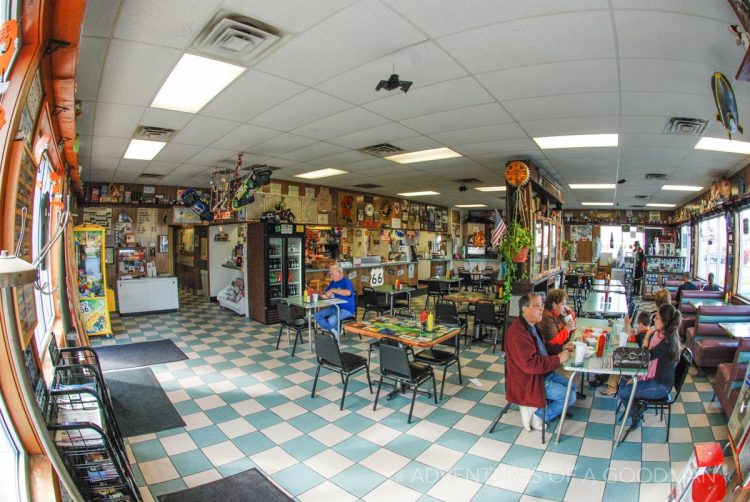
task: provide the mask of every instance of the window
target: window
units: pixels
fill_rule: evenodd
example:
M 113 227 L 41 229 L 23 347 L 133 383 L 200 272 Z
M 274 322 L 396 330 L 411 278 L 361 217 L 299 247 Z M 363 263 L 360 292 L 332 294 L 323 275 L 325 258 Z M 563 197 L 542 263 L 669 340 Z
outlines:
M 739 272 L 737 293 L 746 297 L 750 297 L 750 207 L 739 212 L 739 264 L 738 271 Z
M 691 267 L 691 259 L 692 243 L 691 239 L 692 235 L 690 223 L 679 227 L 680 243 L 679 256 L 684 257 L 684 271 L 689 271 Z
M 621 245 L 623 248 L 623 257 L 632 256 L 634 243 L 638 240 L 642 245 L 644 241 L 644 233 L 636 231 L 635 226 L 631 226 L 629 231 L 623 232 L 622 226 L 603 226 L 600 227 L 600 235 L 602 252 L 611 253 L 613 257 L 617 258 Z
M 7 501 L 19 501 L 28 499 L 25 488 L 26 484 L 24 480 L 26 476 L 25 469 L 26 462 L 23 451 L 18 445 L 20 444 L 11 428 L 9 427 L 10 423 L 6 409 L 0 395 L 0 468 L 3 475 L 3 480 L 0 484 L 0 500 Z
M 37 183 L 34 198 L 34 206 L 32 224 L 32 240 L 33 256 L 35 260 L 49 239 L 51 230 L 50 192 L 52 188 L 51 173 L 53 168 L 47 156 L 43 155 L 37 175 Z M 37 325 L 35 335 L 38 350 L 42 351 L 42 345 L 47 334 L 51 329 L 55 314 L 52 295 L 44 293 L 34 288 L 37 317 Z M 52 278 L 49 253 L 39 266 L 38 275 L 38 284 L 48 292 L 52 290 Z
M 714 282 L 719 286 L 723 287 L 725 283 L 725 263 L 727 242 L 726 225 L 726 215 L 704 220 L 698 223 L 697 277 L 706 281 L 709 273 L 714 273 Z

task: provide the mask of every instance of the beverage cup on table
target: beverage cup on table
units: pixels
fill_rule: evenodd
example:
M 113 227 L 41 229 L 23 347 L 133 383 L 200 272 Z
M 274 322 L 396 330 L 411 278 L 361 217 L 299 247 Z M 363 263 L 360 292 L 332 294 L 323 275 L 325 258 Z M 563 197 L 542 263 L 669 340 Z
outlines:
M 624 332 L 620 332 L 619 337 L 619 347 L 624 347 L 627 345 L 628 337 L 628 333 L 623 331 Z
M 575 342 L 575 365 L 579 365 L 583 364 L 586 352 L 586 344 L 581 342 Z
M 318 293 L 313 293 L 312 298 L 313 303 L 317 304 L 318 302 L 319 297 Z

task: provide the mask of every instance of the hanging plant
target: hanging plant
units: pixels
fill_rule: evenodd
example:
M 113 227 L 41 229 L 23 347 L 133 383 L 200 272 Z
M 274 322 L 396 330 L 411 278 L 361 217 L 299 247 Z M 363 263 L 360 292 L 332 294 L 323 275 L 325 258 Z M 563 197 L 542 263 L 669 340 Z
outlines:
M 516 221 L 512 221 L 502 239 L 499 246 L 499 252 L 503 255 L 506 265 L 506 279 L 512 280 L 515 276 L 518 261 L 516 259 L 519 254 L 523 254 L 525 248 L 525 257 L 528 258 L 528 251 L 533 243 L 533 238 L 530 231 L 525 228 Z M 503 296 L 510 295 L 510 288 L 505 288 Z

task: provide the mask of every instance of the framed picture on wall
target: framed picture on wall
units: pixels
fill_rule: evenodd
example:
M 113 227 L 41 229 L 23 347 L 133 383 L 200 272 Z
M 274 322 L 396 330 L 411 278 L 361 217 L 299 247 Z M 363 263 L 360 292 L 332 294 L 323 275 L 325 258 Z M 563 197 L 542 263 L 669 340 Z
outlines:
M 41 82 L 40 71 L 37 70 L 31 85 L 27 98 L 27 106 L 29 110 L 33 124 L 36 124 L 43 99 L 43 90 Z
M 114 248 L 112 247 L 106 247 L 105 250 L 105 263 L 108 264 L 113 264 L 114 262 Z

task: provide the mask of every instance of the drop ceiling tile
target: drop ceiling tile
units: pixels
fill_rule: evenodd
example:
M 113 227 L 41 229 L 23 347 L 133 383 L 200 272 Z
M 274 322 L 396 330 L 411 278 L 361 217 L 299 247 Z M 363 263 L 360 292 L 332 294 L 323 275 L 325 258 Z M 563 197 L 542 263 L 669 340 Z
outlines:
M 215 148 L 234 150 L 238 152 L 248 150 L 253 146 L 278 136 L 280 133 L 274 130 L 258 127 L 252 125 L 242 124 L 235 129 L 230 131 L 211 145 Z
M 109 43 L 108 39 L 89 37 L 82 37 L 79 47 L 79 55 L 77 72 L 76 77 L 77 86 L 75 95 L 77 99 L 92 101 L 96 100 L 105 59 Z
M 172 162 L 181 163 L 185 162 L 202 150 L 202 147 L 192 145 L 172 143 L 168 143 L 159 153 L 155 158 L 155 160 L 166 162 Z
M 137 126 L 144 111 L 144 107 L 127 105 L 121 105 L 106 103 L 99 103 L 96 108 L 94 124 L 95 134 L 99 136 L 106 136 L 126 138 L 131 138 Z
M 598 59 L 611 58 L 616 57 L 614 33 L 609 11 L 602 10 L 551 15 L 513 21 L 505 23 L 500 26 L 488 26 L 444 37 L 438 40 L 439 44 L 449 53 L 463 64 L 470 72 L 481 73 L 503 69 L 561 61 L 569 61 L 581 59 Z M 498 48 L 509 48 L 513 50 L 503 50 L 501 58 L 498 54 Z
M 175 143 L 203 146 L 210 145 L 239 126 L 240 124 L 230 121 L 209 117 L 197 116 L 192 120 L 171 140 Z
M 371 159 L 369 155 L 357 151 L 347 150 L 336 154 L 323 157 L 310 161 L 309 164 L 324 166 L 341 166 L 346 165 L 348 169 L 353 165 Z
M 620 60 L 620 83 L 623 91 L 670 92 L 698 94 L 705 94 L 710 93 L 710 86 L 708 82 L 710 76 L 715 70 L 715 66 L 688 61 L 667 59 L 633 58 L 625 58 Z
M 114 24 L 121 2 L 120 0 L 101 0 L 95 2 L 87 3 L 82 30 L 82 35 L 88 37 L 100 37 L 109 38 L 112 34 Z
M 247 0 L 225 0 L 222 5 L 226 9 L 248 16 L 273 26 L 286 33 L 300 33 L 317 24 L 341 10 L 357 2 L 359 0 L 320 0 L 313 2 L 306 0 L 286 0 L 282 2 L 247 2 Z
M 440 143 L 426 136 L 417 136 L 410 138 L 399 139 L 397 146 L 408 152 L 412 152 L 443 147 Z
M 664 126 L 669 117 L 710 118 L 715 115 L 715 106 L 708 92 L 704 95 L 666 93 L 634 92 L 622 92 L 622 111 L 624 115 L 656 115 L 664 117 Z
M 610 116 L 619 114 L 619 97 L 617 93 L 590 93 L 586 94 L 578 94 L 524 99 L 504 102 L 503 105 L 515 119 L 520 122 L 550 118 L 582 117 L 603 115 Z
M 283 134 L 268 141 L 254 146 L 252 150 L 256 154 L 272 156 L 279 156 L 289 152 L 317 142 L 316 140 L 292 134 Z
M 250 69 L 242 74 L 207 105 L 201 111 L 202 115 L 212 116 L 242 122 L 246 122 L 275 106 L 283 102 L 306 89 L 302 85 L 262 72 Z
M 625 133 L 620 135 L 619 143 L 621 147 L 644 147 L 642 148 L 656 147 L 680 149 L 687 153 L 694 147 L 697 141 L 697 136 L 660 134 L 662 135 L 646 134 L 639 134 Z
M 120 11 L 114 32 L 114 37 L 150 44 L 187 49 L 193 41 L 213 17 L 221 5 L 221 0 L 170 0 L 155 2 L 147 0 L 129 0 L 121 3 Z
M 130 139 L 96 136 L 94 136 L 92 144 L 92 157 L 111 157 L 122 158 L 129 143 Z
M 514 121 L 498 103 L 485 104 L 445 111 L 402 120 L 400 122 L 406 126 L 427 135 L 455 130 L 508 123 Z
M 618 133 L 620 127 L 619 122 L 619 117 L 614 116 L 601 116 L 585 117 L 565 118 L 525 121 L 521 123 L 521 127 L 532 137 L 558 136 L 562 135 Z
M 500 101 L 537 97 L 594 92 L 617 92 L 619 88 L 617 59 L 604 59 L 558 62 L 515 68 L 482 74 L 477 77 L 496 99 Z M 554 78 L 549 77 L 554 74 Z
M 389 91 L 384 89 L 376 92 L 375 88 L 381 80 L 387 80 L 393 72 L 398 74 L 401 80 L 413 82 L 410 93 L 419 88 L 427 87 L 433 84 L 466 76 L 467 72 L 432 41 L 427 41 L 416 45 L 407 47 L 394 53 L 334 77 L 316 86 L 318 89 L 353 103 L 361 104 L 381 99 L 402 91 L 398 90 Z
M 118 165 L 121 158 L 111 157 L 105 157 L 91 156 L 91 168 L 94 173 L 99 172 L 114 172 Z
M 406 2 L 395 0 L 384 1 L 431 36 L 438 37 L 461 31 L 522 18 L 544 16 L 554 13 L 600 9 L 608 9 L 609 5 L 606 0 L 570 0 L 563 2 L 548 2 L 541 0 L 530 0 L 515 2 L 503 2 L 483 1 L 466 8 L 465 4 L 451 0 L 413 0 Z
M 312 89 L 308 90 L 290 98 L 253 119 L 253 124 L 281 131 L 289 131 L 350 108 L 352 105 L 336 98 Z
M 467 144 L 498 140 L 515 139 L 528 139 L 527 135 L 516 122 L 508 124 L 489 126 L 439 133 L 430 135 L 430 137 L 441 143 L 451 147 Z
M 131 173 L 135 173 L 139 174 L 144 171 L 144 170 L 149 163 L 149 161 L 143 160 L 126 159 L 122 159 L 119 163 L 117 170 L 118 173 L 124 172 Z
M 315 144 L 304 147 L 282 155 L 283 158 L 287 158 L 296 161 L 305 163 L 335 154 L 347 151 L 345 148 L 325 142 L 320 142 Z
M 209 148 L 205 148 L 189 159 L 187 163 L 195 165 L 212 166 L 222 162 L 230 163 L 233 166 L 238 154 L 235 151 L 222 149 Z
M 210 168 L 204 165 L 200 165 L 189 163 L 182 164 L 171 173 L 171 175 L 178 176 L 189 177 L 193 177 L 197 175 L 205 175 L 207 180 L 210 172 Z
M 403 47 L 424 41 L 426 37 L 405 20 L 376 0 L 364 0 L 341 11 L 322 21 L 305 32 L 293 38 L 258 63 L 258 69 L 307 85 L 312 85 L 399 50 Z
M 501 152 L 511 153 L 517 151 L 531 150 L 535 149 L 536 145 L 531 139 L 512 139 L 510 140 L 500 140 L 459 145 L 455 150 L 460 153 L 467 156 Z
M 308 124 L 291 132 L 300 135 L 321 140 L 325 140 L 339 136 L 350 132 L 368 129 L 388 122 L 388 120 L 376 114 L 362 108 L 352 108 Z
M 148 165 L 143 171 L 147 173 L 154 174 L 166 175 L 170 173 L 176 169 L 180 164 L 176 162 L 169 162 L 151 161 Z
M 348 134 L 330 139 L 329 142 L 351 148 L 356 149 L 383 143 L 393 143 L 403 139 L 406 139 L 421 135 L 412 130 L 397 123 L 391 122 L 369 129 Z
M 149 106 L 161 86 L 183 53 L 179 50 L 115 39 L 111 42 L 102 74 L 99 90 L 98 99 L 103 102 Z
M 492 102 L 493 98 L 471 77 L 465 77 L 411 90 L 407 93 L 399 93 L 363 106 L 368 109 L 394 120 L 400 120 L 440 112 L 449 109 L 459 108 Z
M 82 113 L 76 118 L 76 132 L 81 136 L 89 136 L 93 134 L 93 125 L 96 105 L 94 101 L 81 102 Z M 90 152 L 90 142 L 88 148 L 86 151 Z
M 172 129 L 179 131 L 196 116 L 194 114 L 169 110 L 147 107 L 142 117 L 140 125 L 144 125 Z
M 618 52 L 622 58 L 653 58 L 674 59 L 676 54 L 690 54 L 689 60 L 714 65 L 737 64 L 737 51 L 733 43 L 728 43 L 726 23 L 718 19 L 697 17 L 674 12 L 664 12 L 632 10 L 614 10 L 614 18 L 617 29 Z
M 629 10 L 633 9 L 644 10 L 656 10 L 678 12 L 684 12 L 708 18 L 717 18 L 722 19 L 726 22 L 737 22 L 730 5 L 719 2 L 715 4 L 701 0 L 662 0 L 659 2 L 654 2 L 650 0 L 612 0 L 612 8 Z
M 112 178 L 112 182 L 117 183 L 135 183 L 139 175 L 138 173 L 123 171 L 119 169 L 114 173 Z

